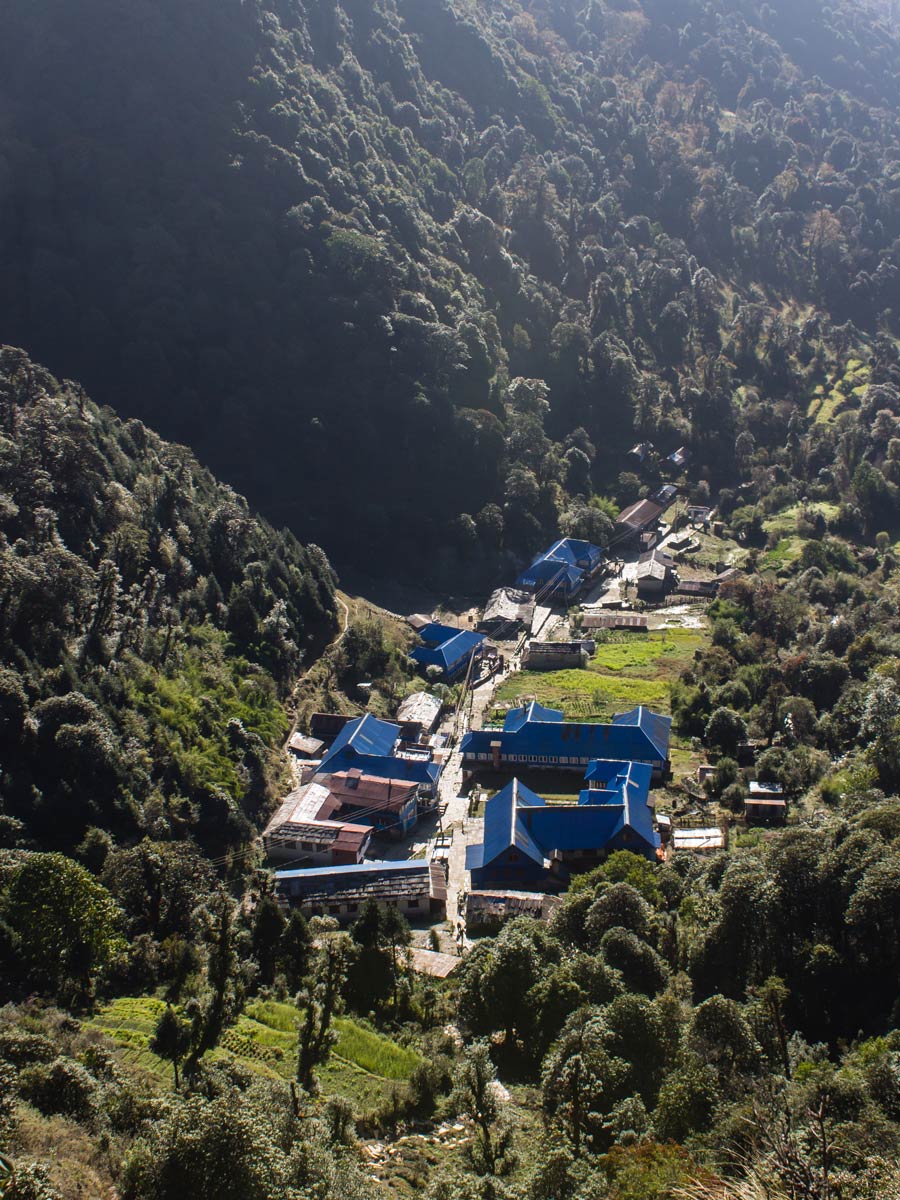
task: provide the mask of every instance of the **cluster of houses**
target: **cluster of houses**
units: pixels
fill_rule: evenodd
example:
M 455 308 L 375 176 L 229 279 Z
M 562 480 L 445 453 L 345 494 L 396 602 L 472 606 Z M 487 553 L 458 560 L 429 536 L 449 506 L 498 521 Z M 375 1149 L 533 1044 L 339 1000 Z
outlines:
M 573 872 L 587 870 L 616 849 L 626 849 L 656 859 L 661 845 L 649 800 L 650 784 L 668 777 L 671 719 L 641 707 L 615 716 L 610 724 L 566 722 L 562 713 L 534 702 L 509 712 L 502 728 L 469 732 L 462 741 L 464 776 L 480 770 L 515 772 L 513 779 L 486 803 L 483 842 L 467 847 L 467 864 L 475 894 L 491 887 L 555 890 L 565 885 Z M 523 771 L 552 771 L 582 774 L 584 786 L 573 804 L 548 803 L 517 778 Z
M 442 870 L 425 861 L 390 863 L 364 861 L 376 835 L 401 840 L 414 829 L 423 811 L 434 808 L 442 765 L 440 750 L 432 744 L 441 709 L 440 699 L 420 691 L 401 704 L 396 724 L 368 714 L 355 718 L 319 713 L 312 718 L 310 735 L 292 739 L 291 747 L 303 761 L 300 785 L 287 796 L 264 830 L 262 840 L 267 859 L 281 867 L 275 873 L 277 893 L 309 915 L 324 914 L 352 920 L 367 895 L 390 904 L 402 895 L 402 910 L 425 914 L 439 909 L 446 898 Z

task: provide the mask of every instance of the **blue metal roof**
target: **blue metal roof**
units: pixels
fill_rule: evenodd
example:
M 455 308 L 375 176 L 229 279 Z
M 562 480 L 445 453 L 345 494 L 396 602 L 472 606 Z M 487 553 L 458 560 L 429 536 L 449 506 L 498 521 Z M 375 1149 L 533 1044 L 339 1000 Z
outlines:
M 522 708 L 509 710 L 504 721 L 504 731 L 515 732 L 529 721 L 562 722 L 563 715 L 562 711 L 550 709 L 539 704 L 536 700 L 532 700 L 528 705 Z
M 374 717 L 370 712 L 347 723 L 340 732 L 319 766 L 320 771 L 335 771 L 331 761 L 345 751 L 344 759 L 351 758 L 355 755 L 378 755 L 387 756 L 391 754 L 400 736 L 400 726 Z
M 464 736 L 461 746 L 463 753 L 491 753 L 491 742 L 500 741 L 502 755 L 525 755 L 536 760 L 545 757 L 571 757 L 626 761 L 637 760 L 663 761 L 667 758 L 671 718 L 654 714 L 644 707 L 615 716 L 612 724 L 564 722 L 556 710 L 545 710 L 533 705 L 525 709 L 510 710 L 502 730 L 471 731 Z
M 624 713 L 614 715 L 613 724 L 619 726 L 632 726 L 641 730 L 650 742 L 660 750 L 660 756 L 664 758 L 668 753 L 668 748 L 671 730 L 672 718 L 653 712 L 644 706 L 639 706 L 634 709 Z
M 432 622 L 419 629 L 418 634 L 422 642 L 436 646 L 440 645 L 454 637 L 460 632 L 460 628 L 448 626 L 437 622 Z
M 652 813 L 647 803 L 650 775 L 649 765 L 624 763 L 618 775 L 618 789 L 607 791 L 582 791 L 576 804 L 550 805 L 515 778 L 486 805 L 483 843 L 468 848 L 466 862 L 467 870 L 484 870 L 513 848 L 539 866 L 548 867 L 547 857 L 555 851 L 570 852 L 581 850 L 601 851 L 620 837 L 624 843 L 632 833 L 651 851 L 659 848 L 659 838 L 653 829 Z M 639 768 L 632 780 L 630 768 Z
M 582 584 L 585 572 L 593 571 L 603 559 L 603 553 L 601 549 L 585 541 L 574 539 L 560 539 L 535 558 L 528 568 L 518 577 L 517 586 L 535 590 L 555 582 L 556 588 L 569 592 L 576 591 Z
M 486 803 L 483 851 L 483 862 L 487 865 L 506 850 L 514 847 L 540 865 L 544 865 L 544 855 L 520 821 L 519 810 L 544 805 L 544 800 L 514 779 Z
M 433 786 L 439 778 L 442 770 L 441 764 L 431 761 L 388 755 L 356 755 L 347 749 L 330 756 L 326 765 L 324 759 L 318 773 L 333 774 L 356 767 L 366 774 L 385 779 L 390 779 Z
M 646 763 L 596 760 L 589 764 L 584 780 L 589 783 L 601 783 L 601 787 L 582 791 L 579 801 L 582 804 L 601 804 L 611 802 L 619 803 L 625 802 L 646 804 L 649 793 L 652 775 L 652 767 Z
M 485 635 L 468 630 L 452 630 L 452 637 L 435 646 L 418 646 L 413 649 L 410 656 L 421 665 L 426 666 L 435 665 L 448 672 L 464 661 L 485 641 Z

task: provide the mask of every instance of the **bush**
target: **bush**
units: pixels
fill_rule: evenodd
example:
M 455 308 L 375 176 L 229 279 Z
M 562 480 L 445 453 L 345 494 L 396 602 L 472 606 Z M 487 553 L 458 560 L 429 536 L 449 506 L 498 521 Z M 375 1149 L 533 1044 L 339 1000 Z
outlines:
M 21 1072 L 19 1080 L 19 1092 L 22 1097 L 45 1115 L 60 1114 L 85 1124 L 91 1124 L 96 1117 L 99 1089 L 97 1082 L 82 1065 L 70 1059 L 60 1057 L 48 1064 L 42 1064 L 27 1068 Z

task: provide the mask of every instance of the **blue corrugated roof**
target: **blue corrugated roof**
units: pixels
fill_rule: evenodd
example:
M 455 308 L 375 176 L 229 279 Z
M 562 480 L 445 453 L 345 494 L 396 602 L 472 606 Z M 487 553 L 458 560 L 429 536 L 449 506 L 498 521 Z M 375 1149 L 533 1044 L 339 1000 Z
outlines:
M 626 843 L 631 833 L 644 842 L 646 850 L 656 850 L 660 840 L 653 830 L 652 813 L 647 803 L 650 769 L 647 765 L 623 763 L 616 777 L 618 785 L 615 790 L 600 792 L 582 791 L 577 804 L 550 805 L 515 778 L 486 805 L 483 843 L 469 848 L 466 863 L 468 870 L 485 870 L 513 847 L 535 864 L 543 866 L 554 851 L 569 852 L 584 850 L 601 851 L 618 839 Z M 630 768 L 638 768 L 633 779 Z
M 459 628 L 449 626 L 436 622 L 431 622 L 419 630 L 418 634 L 421 640 L 426 643 L 430 643 L 436 646 L 440 645 L 454 637 L 460 632 Z
M 598 804 L 627 801 L 634 803 L 646 803 L 651 785 L 652 769 L 649 764 L 634 762 L 622 762 L 606 760 L 595 760 L 589 764 L 584 780 L 589 783 L 599 782 L 604 786 L 600 789 L 594 788 L 582 792 L 578 803 L 584 804 Z
M 445 671 L 450 671 L 468 658 L 485 640 L 485 635 L 466 630 L 452 630 L 453 636 L 436 646 L 418 646 L 413 649 L 410 656 L 422 666 L 436 665 Z
M 507 716 L 503 731 L 469 731 L 462 740 L 462 753 L 490 753 L 492 741 L 500 741 L 502 755 L 523 755 L 536 760 L 546 757 L 566 758 L 571 757 L 629 761 L 634 760 L 665 760 L 667 756 L 671 718 L 652 713 L 647 709 L 636 709 L 629 713 L 616 715 L 612 724 L 564 722 L 559 719 L 554 709 L 548 719 L 543 718 L 538 705 L 529 713 L 529 709 L 512 710 Z
M 528 721 L 562 722 L 563 716 L 562 711 L 550 709 L 539 704 L 536 700 L 532 700 L 526 707 L 508 710 L 504 723 L 504 730 L 514 732 L 519 729 Z
M 361 717 L 348 722 L 340 732 L 320 765 L 320 771 L 332 770 L 331 760 L 346 750 L 351 754 L 364 755 L 390 755 L 399 739 L 400 727 L 375 717 L 369 712 Z
M 639 706 L 634 709 L 624 713 L 614 715 L 612 724 L 620 726 L 633 726 L 639 728 L 653 745 L 659 749 L 661 758 L 667 756 L 671 730 L 672 718 L 653 712 L 644 706 Z
M 486 803 L 485 816 L 483 862 L 488 864 L 513 846 L 538 864 L 543 865 L 545 857 L 521 822 L 519 810 L 544 805 L 544 800 L 514 779 Z
M 360 769 L 365 774 L 380 778 L 398 780 L 403 782 L 435 785 L 440 776 L 442 765 L 431 761 L 387 755 L 356 755 L 347 749 L 330 756 L 326 765 L 324 759 L 318 773 L 333 774 L 355 768 Z

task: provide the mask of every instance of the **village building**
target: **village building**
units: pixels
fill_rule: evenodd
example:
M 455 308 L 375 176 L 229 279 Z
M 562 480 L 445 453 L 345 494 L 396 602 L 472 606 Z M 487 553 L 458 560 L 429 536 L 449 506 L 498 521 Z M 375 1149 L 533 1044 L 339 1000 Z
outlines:
M 649 628 L 649 622 L 646 616 L 628 613 L 586 613 L 583 617 L 581 626 L 585 631 L 604 630 L 625 630 L 641 632 L 647 632 Z
M 526 590 L 507 587 L 502 587 L 495 590 L 489 598 L 481 621 L 478 628 L 490 636 L 510 639 L 522 628 L 530 628 L 533 620 L 535 607 L 534 596 Z
M 614 850 L 626 849 L 656 860 L 660 847 L 659 835 L 654 831 L 652 810 L 647 802 L 652 772 L 647 764 L 618 763 L 619 773 L 614 777 L 610 763 L 601 767 L 602 786 L 591 786 L 581 791 L 576 804 L 549 804 L 515 778 L 486 804 L 483 842 L 467 847 L 466 866 L 475 890 L 491 884 L 557 886 L 565 884 L 573 873 L 590 869 Z
M 654 779 L 668 778 L 671 717 L 659 715 L 642 706 L 614 716 L 611 724 L 566 722 L 561 711 L 544 707 L 532 700 L 527 706 L 508 711 L 503 728 L 470 731 L 463 737 L 461 745 L 464 778 L 479 770 L 542 769 L 583 772 L 594 759 L 625 761 L 650 764 Z
M 682 446 L 677 449 L 666 457 L 666 461 L 669 466 L 677 470 L 680 470 L 687 466 L 691 458 L 691 453 L 686 447 Z
M 622 510 L 617 518 L 614 530 L 614 541 L 637 541 L 643 532 L 654 528 L 660 520 L 664 506 L 650 499 L 645 499 L 636 502 Z
M 410 920 L 426 919 L 430 922 L 445 915 L 447 894 L 444 873 L 440 866 L 421 859 L 392 862 L 375 862 L 300 870 L 283 870 L 275 873 L 276 891 L 282 900 L 308 917 L 316 915 L 333 917 L 343 924 L 355 921 L 366 902 L 373 901 L 381 908 L 394 907 Z
M 712 599 L 718 594 L 718 585 L 715 580 L 689 580 L 679 579 L 674 590 L 676 594 L 703 599 Z
M 574 539 L 560 539 L 535 559 L 516 581 L 516 588 L 535 593 L 544 604 L 555 602 L 567 603 L 573 599 L 587 582 L 598 574 L 602 567 L 604 559 L 603 550 L 585 541 Z
M 635 459 L 638 464 L 643 464 L 652 452 L 654 448 L 652 443 L 648 441 L 638 443 L 627 452 L 629 457 Z
M 330 747 L 340 732 L 353 718 L 345 714 L 331 713 L 313 713 L 310 719 L 310 736 L 322 742 L 324 747 Z
M 368 714 L 346 722 L 317 768 L 316 778 L 357 769 L 365 775 L 417 785 L 423 798 L 435 796 L 442 767 L 428 747 L 410 746 L 402 741 L 400 726 Z
M 425 692 L 414 692 L 401 703 L 397 713 L 397 719 L 401 726 L 401 735 L 403 740 L 418 743 L 426 742 L 435 732 L 439 722 L 443 704 L 440 698 Z
M 650 495 L 650 499 L 654 502 L 660 505 L 663 510 L 670 506 L 678 494 L 678 489 L 674 484 L 668 483 L 663 485 Z
M 424 614 L 412 614 L 407 617 L 407 623 L 417 632 L 432 623 L 433 618 Z
M 322 740 L 296 731 L 291 737 L 288 744 L 289 751 L 300 759 L 308 760 L 320 758 L 326 744 Z
M 526 648 L 523 659 L 525 669 L 533 671 L 548 671 L 571 668 L 577 669 L 586 667 L 590 657 L 595 651 L 595 643 L 587 638 L 575 641 L 553 642 L 530 641 Z
M 640 556 L 636 569 L 636 580 L 638 596 L 642 599 L 659 600 L 675 587 L 678 581 L 673 557 L 657 549 Z
M 744 803 L 744 814 L 748 822 L 766 824 L 781 824 L 786 820 L 787 802 L 781 785 L 773 782 L 749 781 L 748 793 Z
M 699 525 L 705 528 L 709 527 L 712 517 L 713 510 L 708 506 L 698 505 L 688 505 L 687 514 L 689 523 L 693 525 Z
M 472 662 L 484 652 L 485 638 L 483 634 L 432 622 L 418 631 L 422 644 L 412 649 L 410 657 L 424 670 L 435 666 L 445 681 L 454 682 L 466 675 Z
M 320 784 L 313 783 L 289 793 L 269 822 L 261 837 L 267 858 L 274 862 L 290 862 L 299 866 L 343 865 L 361 862 L 370 846 L 373 830 L 370 824 L 356 824 L 333 819 L 339 807 L 332 803 L 328 789 Z
M 328 791 L 331 802 L 335 804 L 342 819 L 373 826 L 375 830 L 401 840 L 417 825 L 420 803 L 420 785 L 400 779 L 385 778 L 367 774 L 358 769 L 351 770 L 321 777 L 319 781 Z
M 466 928 L 469 933 L 485 934 L 496 933 L 506 921 L 522 916 L 547 922 L 562 903 L 558 897 L 542 892 L 481 889 L 467 892 L 465 908 Z

